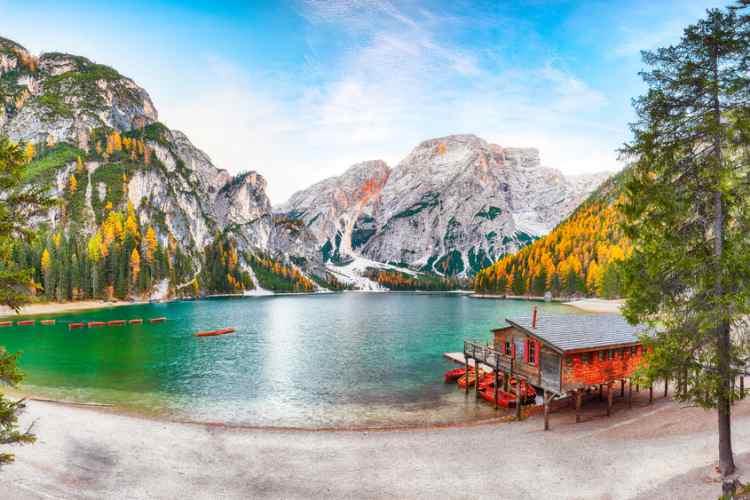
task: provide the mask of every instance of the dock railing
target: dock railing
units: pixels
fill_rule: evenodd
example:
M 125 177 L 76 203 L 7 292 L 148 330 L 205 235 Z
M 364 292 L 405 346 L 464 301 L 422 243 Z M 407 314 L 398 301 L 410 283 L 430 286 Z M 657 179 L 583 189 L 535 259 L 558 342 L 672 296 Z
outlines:
M 511 358 L 502 354 L 501 352 L 486 344 L 481 342 L 464 340 L 464 354 L 467 359 L 471 358 L 478 362 L 486 365 L 502 372 L 513 372 L 513 362 Z

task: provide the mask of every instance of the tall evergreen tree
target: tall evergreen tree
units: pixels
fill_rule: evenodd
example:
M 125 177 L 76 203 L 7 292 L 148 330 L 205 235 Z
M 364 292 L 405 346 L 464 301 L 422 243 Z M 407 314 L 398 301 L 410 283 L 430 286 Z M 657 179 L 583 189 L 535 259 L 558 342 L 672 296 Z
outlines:
M 741 10 L 708 10 L 706 18 L 686 28 L 679 44 L 643 54 L 644 62 L 651 68 L 641 74 L 648 86 L 647 93 L 633 102 L 639 119 L 631 126 L 635 139 L 622 150 L 634 163 L 634 175 L 627 185 L 627 198 L 622 208 L 626 217 L 625 232 L 634 242 L 634 254 L 625 267 L 626 304 L 625 313 L 629 320 L 653 325 L 658 332 L 651 341 L 654 348 L 645 374 L 648 378 L 669 377 L 686 382 L 679 384 L 676 397 L 718 410 L 719 468 L 725 476 L 735 471 L 731 440 L 730 403 L 735 370 L 748 353 L 738 328 L 750 310 L 750 264 L 747 235 L 750 224 L 750 81 L 748 74 L 750 59 L 750 30 Z
M 18 241 L 30 238 L 30 230 L 26 225 L 28 220 L 35 212 L 49 204 L 42 191 L 35 188 L 22 189 L 22 176 L 26 161 L 22 146 L 11 143 L 7 138 L 0 137 L 0 304 L 9 306 L 16 310 L 31 299 L 32 272 L 11 260 L 11 249 Z M 9 401 L 0 391 L 0 445 L 33 442 L 34 438 L 29 429 L 25 432 L 19 431 L 17 424 L 17 414 L 24 401 Z M 15 385 L 22 379 L 16 367 L 17 354 L 8 353 L 4 348 L 0 346 L 0 385 Z M 0 465 L 11 462 L 13 458 L 13 454 L 0 452 Z

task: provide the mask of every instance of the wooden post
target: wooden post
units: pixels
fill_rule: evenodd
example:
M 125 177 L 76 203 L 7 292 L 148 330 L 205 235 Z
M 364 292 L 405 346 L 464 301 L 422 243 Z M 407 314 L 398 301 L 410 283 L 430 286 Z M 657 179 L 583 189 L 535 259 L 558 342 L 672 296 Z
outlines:
M 576 391 L 576 423 L 580 423 L 581 421 L 581 417 L 580 413 L 582 404 L 582 392 L 580 389 Z
M 650 383 L 649 388 L 649 403 L 650 405 L 653 401 L 653 383 Z
M 479 394 L 480 378 L 479 363 L 477 359 L 475 357 L 475 394 L 478 398 Z
M 625 387 L 625 379 L 621 379 L 621 384 L 620 397 L 623 398 L 625 394 L 624 395 Z
M 465 394 L 468 394 L 469 386 L 469 358 L 466 352 L 464 352 L 465 362 L 465 376 L 464 374 L 466 384 L 465 385 Z
M 664 388 L 664 398 L 667 398 L 668 396 L 668 390 L 669 378 L 667 377 L 665 377 L 664 382 L 665 383 Z
M 516 419 L 519 420 L 521 419 L 521 409 L 522 404 L 521 389 L 521 383 L 522 383 L 521 379 L 517 379 L 516 382 Z
M 496 353 L 495 358 L 495 375 L 494 394 L 494 398 L 495 402 L 494 404 L 496 411 L 499 407 L 498 402 L 499 380 L 499 361 Z
M 545 388 L 543 392 L 544 414 L 544 431 L 548 431 L 549 429 L 549 397 L 548 393 Z
M 607 384 L 608 391 L 607 400 L 607 416 L 610 416 L 613 402 L 612 382 L 611 382 Z
M 632 383 L 632 379 L 630 379 L 628 385 L 628 405 L 629 409 L 632 409 L 632 388 L 633 390 Z
M 640 388 L 639 384 L 636 384 L 636 392 L 639 393 Z

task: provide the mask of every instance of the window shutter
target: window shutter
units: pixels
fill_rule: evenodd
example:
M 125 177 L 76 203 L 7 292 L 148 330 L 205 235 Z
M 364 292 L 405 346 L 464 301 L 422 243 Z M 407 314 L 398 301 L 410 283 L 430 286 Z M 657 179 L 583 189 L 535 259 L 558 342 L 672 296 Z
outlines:
M 528 363 L 529 361 L 529 341 L 527 338 L 524 342 L 524 362 Z
M 539 367 L 540 365 L 540 357 L 541 343 L 537 340 L 535 343 L 535 366 Z

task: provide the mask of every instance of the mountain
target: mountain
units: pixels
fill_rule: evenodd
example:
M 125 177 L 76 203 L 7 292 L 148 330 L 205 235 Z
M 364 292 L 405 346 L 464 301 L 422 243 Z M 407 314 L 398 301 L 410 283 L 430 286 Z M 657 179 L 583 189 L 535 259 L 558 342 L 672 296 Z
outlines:
M 280 209 L 293 217 L 301 219 L 318 240 L 325 260 L 339 265 L 357 256 L 398 266 L 450 276 L 470 276 L 504 255 L 515 251 L 548 232 L 567 215 L 606 178 L 607 173 L 567 178 L 555 169 L 542 166 L 537 149 L 505 148 L 487 142 L 473 135 L 455 135 L 422 142 L 392 170 L 382 160 L 356 164 L 340 176 L 328 179 L 295 194 Z
M 631 244 L 624 236 L 618 224 L 621 217 L 617 205 L 622 195 L 622 187 L 629 173 L 628 168 L 605 182 L 565 220 L 547 235 L 516 253 L 505 257 L 479 272 L 474 278 L 473 287 L 477 293 L 541 296 L 548 292 L 555 296 L 566 296 L 587 295 L 608 298 L 619 298 L 622 294 L 622 278 L 620 264 L 631 251 Z
M 603 179 L 603 175 L 570 178 L 542 165 L 535 149 L 503 148 L 466 134 L 424 141 L 393 169 L 381 161 L 364 162 L 295 194 L 284 206 L 274 210 L 266 194 L 266 179 L 253 169 L 234 176 L 219 168 L 181 132 L 163 125 L 147 91 L 114 69 L 79 56 L 59 53 L 32 54 L 15 42 L 0 37 L 0 133 L 21 145 L 28 161 L 24 182 L 46 186 L 59 203 L 33 220 L 40 236 L 32 243 L 18 242 L 13 252 L 17 264 L 34 268 L 34 280 L 47 297 L 61 300 L 96 297 L 163 297 L 209 293 L 261 293 L 266 290 L 294 292 L 349 288 L 380 289 L 441 289 L 458 287 L 457 277 L 463 279 L 548 232 Z
M 286 250 L 292 248 L 300 263 L 306 258 L 306 248 L 315 248 L 300 232 L 296 224 L 274 218 L 267 195 L 265 178 L 253 170 L 234 177 L 218 167 L 181 132 L 170 129 L 158 121 L 158 114 L 147 92 L 130 79 L 109 68 L 79 56 L 50 52 L 37 57 L 15 42 L 0 37 L 0 133 L 23 145 L 29 161 L 26 182 L 45 184 L 62 203 L 36 222 L 44 240 L 35 246 L 17 250 L 20 259 L 36 264 L 38 283 L 44 283 L 45 293 L 64 298 L 110 295 L 128 296 L 137 291 L 150 294 L 158 284 L 163 295 L 174 295 L 182 290 L 224 292 L 260 287 L 254 270 L 264 262 L 279 279 L 269 279 L 277 290 L 302 291 L 318 287 L 302 275 Z M 145 272 L 136 271 L 134 250 L 149 272 L 145 283 L 134 283 L 133 274 L 142 282 Z M 66 272 L 74 259 L 83 279 Z M 151 235 L 150 249 L 144 247 L 147 233 Z M 328 279 L 321 265 L 319 279 Z M 87 286 L 71 286 L 76 279 Z M 45 251 L 49 264 L 43 266 Z M 263 256 L 261 262 L 249 256 Z

